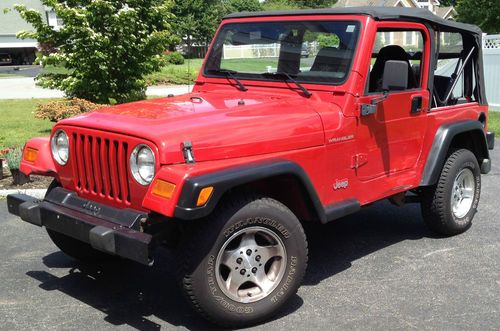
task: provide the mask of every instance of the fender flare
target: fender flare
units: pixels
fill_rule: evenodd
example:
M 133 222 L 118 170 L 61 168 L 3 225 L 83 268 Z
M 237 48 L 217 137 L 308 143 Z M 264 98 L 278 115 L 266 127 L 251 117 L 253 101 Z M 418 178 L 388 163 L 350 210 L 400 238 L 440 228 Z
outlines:
M 429 152 L 422 176 L 420 186 L 428 186 L 436 184 L 439 178 L 443 166 L 446 160 L 447 154 L 453 140 L 458 135 L 467 132 L 471 132 L 482 138 L 475 147 L 480 149 L 479 152 L 483 160 L 489 160 L 489 153 L 483 126 L 479 121 L 471 120 L 463 121 L 445 124 L 440 127 L 437 131 L 431 148 Z M 477 160 L 481 163 L 482 160 Z
M 242 166 L 231 167 L 217 172 L 202 175 L 188 178 L 184 183 L 174 214 L 175 218 L 187 220 L 198 219 L 209 215 L 215 209 L 223 195 L 229 190 L 238 186 L 281 175 L 291 175 L 295 177 L 303 187 L 320 222 L 325 223 L 331 220 L 342 217 L 359 210 L 360 206 L 359 202 L 354 199 L 338 202 L 325 208 L 322 204 L 318 195 L 312 183 L 304 170 L 297 164 L 288 160 L 275 160 L 271 161 L 253 163 Z M 213 186 L 214 190 L 213 194 L 205 206 L 200 207 L 196 207 L 197 198 L 201 190 L 208 186 Z

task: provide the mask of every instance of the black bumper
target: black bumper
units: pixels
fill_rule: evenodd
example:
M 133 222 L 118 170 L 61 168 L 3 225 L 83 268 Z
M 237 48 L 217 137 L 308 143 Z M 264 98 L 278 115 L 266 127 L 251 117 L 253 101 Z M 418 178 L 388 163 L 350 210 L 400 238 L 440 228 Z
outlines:
M 10 213 L 19 216 L 25 221 L 38 226 L 42 226 L 89 244 L 96 249 L 110 254 L 119 256 L 147 265 L 152 265 L 153 236 L 140 231 L 140 222 L 147 220 L 147 214 L 128 209 L 118 209 L 80 198 L 75 193 L 59 188 L 54 188 L 43 201 L 24 195 L 15 194 L 7 196 L 8 209 Z

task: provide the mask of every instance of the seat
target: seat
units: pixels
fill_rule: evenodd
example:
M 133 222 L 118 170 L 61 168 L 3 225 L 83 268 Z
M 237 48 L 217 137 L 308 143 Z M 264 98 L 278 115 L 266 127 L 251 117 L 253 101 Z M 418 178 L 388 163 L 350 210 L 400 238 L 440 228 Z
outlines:
M 421 65 L 419 64 L 414 64 L 413 66 L 412 64 L 412 69 L 415 79 L 417 83 L 420 82 L 421 69 Z
M 408 63 L 408 89 L 416 88 L 418 85 L 416 81 L 415 76 L 409 61 L 409 56 L 405 50 L 401 47 L 397 45 L 390 45 L 382 48 L 379 52 L 376 60 L 372 70 L 371 69 L 370 78 L 369 92 L 382 92 L 382 78 L 386 62 L 391 60 L 400 61 L 404 61 Z
M 350 50 L 339 49 L 334 47 L 326 47 L 321 49 L 318 53 L 310 70 L 311 71 L 320 72 L 340 72 L 345 73 L 348 69 L 349 64 L 352 57 L 352 51 Z

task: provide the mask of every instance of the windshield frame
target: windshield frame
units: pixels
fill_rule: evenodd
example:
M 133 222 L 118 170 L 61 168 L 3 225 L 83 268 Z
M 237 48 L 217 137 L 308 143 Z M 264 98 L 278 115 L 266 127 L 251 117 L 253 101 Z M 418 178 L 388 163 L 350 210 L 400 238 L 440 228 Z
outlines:
M 221 37 L 224 29 L 227 25 L 242 24 L 275 23 L 280 24 L 303 22 L 334 22 L 354 24 L 357 30 L 356 40 L 352 50 L 352 58 L 346 71 L 345 75 L 342 80 L 336 81 L 324 81 L 304 80 L 299 77 L 294 76 L 294 79 L 301 84 L 308 85 L 333 86 L 337 87 L 345 84 L 351 76 L 352 69 L 355 64 L 359 46 L 362 41 L 365 25 L 365 21 L 356 16 L 337 15 L 333 16 L 322 16 L 272 17 L 268 17 L 249 20 L 250 19 L 231 19 L 223 22 L 219 28 L 211 44 L 204 61 L 203 66 L 200 72 L 201 76 L 206 78 L 225 79 L 224 75 L 208 73 L 215 68 L 209 68 L 207 65 L 211 57 L 222 55 L 215 53 L 219 50 L 214 47 Z M 283 80 L 277 77 L 267 76 L 263 72 L 262 74 L 238 72 L 233 74 L 241 81 L 272 83 L 283 83 Z M 248 77 L 248 75 L 253 75 L 253 77 Z M 222 52 L 222 47 L 220 50 Z

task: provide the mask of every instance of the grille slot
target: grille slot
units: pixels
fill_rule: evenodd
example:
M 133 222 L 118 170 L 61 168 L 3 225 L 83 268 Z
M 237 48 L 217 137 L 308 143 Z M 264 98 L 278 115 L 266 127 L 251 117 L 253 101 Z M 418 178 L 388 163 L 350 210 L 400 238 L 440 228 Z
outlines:
M 75 187 L 81 192 L 93 194 L 113 200 L 119 203 L 130 204 L 130 190 L 128 178 L 128 162 L 127 158 L 128 152 L 128 144 L 124 142 L 113 139 L 108 139 L 91 135 L 76 133 L 72 133 L 71 151 L 70 156 L 72 160 Z

